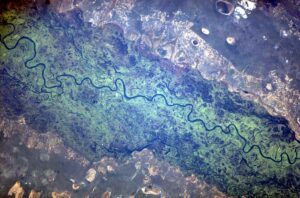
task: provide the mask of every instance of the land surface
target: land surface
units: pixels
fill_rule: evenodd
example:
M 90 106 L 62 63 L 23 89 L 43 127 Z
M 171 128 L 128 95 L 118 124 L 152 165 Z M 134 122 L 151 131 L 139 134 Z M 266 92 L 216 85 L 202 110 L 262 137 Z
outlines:
M 3 121 L 1 139 L 3 143 L 2 159 L 18 154 L 18 147 L 12 147 L 18 143 L 25 144 L 28 148 L 21 148 L 25 165 L 32 161 L 37 163 L 36 169 L 42 169 L 37 160 L 30 158 L 31 149 L 44 147 L 38 144 L 43 141 L 47 145 L 49 133 L 57 135 L 55 140 L 62 143 L 60 156 L 53 157 L 57 160 L 74 153 L 76 162 L 75 171 L 105 159 L 113 159 L 124 166 L 137 155 L 139 160 L 144 155 L 148 156 L 144 161 L 155 158 L 168 164 L 159 166 L 176 167 L 183 172 L 177 185 L 182 185 L 192 173 L 201 182 L 192 184 L 191 189 L 183 185 L 179 192 L 170 191 L 167 183 L 156 181 L 157 188 L 172 198 L 177 192 L 181 198 L 189 193 L 192 198 L 204 193 L 203 197 L 213 194 L 224 196 L 219 190 L 230 196 L 259 196 L 298 197 L 300 188 L 299 145 L 289 119 L 270 114 L 270 109 L 264 107 L 261 102 L 254 101 L 238 92 L 234 92 L 233 82 L 238 82 L 237 78 L 227 81 L 231 77 L 217 71 L 224 66 L 233 70 L 232 76 L 239 76 L 239 70 L 206 42 L 190 30 L 183 31 L 187 24 L 181 21 L 182 14 L 175 14 L 172 21 L 161 12 L 145 13 L 128 11 L 134 8 L 138 11 L 139 6 L 130 1 L 115 2 L 116 15 L 109 15 L 111 10 L 104 6 L 101 13 L 109 19 L 87 21 L 88 12 L 82 12 L 76 7 L 91 6 L 87 3 L 77 3 L 69 1 L 64 4 L 10 4 L 1 12 L 0 79 L 0 113 Z M 131 172 L 124 178 L 133 177 L 126 191 L 119 192 L 114 176 L 111 180 L 112 184 L 96 192 L 102 194 L 109 187 L 113 193 L 139 197 L 139 189 L 149 188 L 147 181 L 141 186 L 137 185 L 140 180 L 134 180 L 136 173 L 120 168 L 120 173 Z M 38 185 L 34 178 L 27 174 L 34 170 L 27 169 L 17 175 L 0 175 L 6 185 L 2 191 L 7 191 L 11 184 L 22 176 L 24 182 L 32 182 L 32 188 L 43 189 L 43 185 Z M 134 23 L 129 21 L 130 14 L 138 14 L 143 22 L 135 21 L 135 26 L 139 33 L 131 32 L 122 26 L 122 22 Z M 58 175 L 57 183 L 63 188 L 63 177 L 71 177 L 72 173 L 65 173 L 61 176 L 56 170 L 46 175 Z M 27 130 L 16 124 L 9 134 L 15 130 L 24 131 L 23 138 L 19 133 L 10 135 L 5 132 L 15 122 L 21 123 Z M 183 40 L 178 39 L 175 43 L 163 41 L 177 35 L 181 31 Z M 141 170 L 138 165 L 132 167 L 137 161 L 132 161 L 130 171 Z M 58 190 L 54 184 L 45 190 L 49 192 Z M 54 162 L 50 166 L 62 170 L 62 166 Z M 200 54 L 204 55 L 192 63 L 192 57 Z M 297 94 L 297 84 L 287 84 L 294 87 L 296 102 Z M 205 190 L 197 191 L 197 185 L 205 186 Z M 196 39 L 199 45 L 194 46 L 191 41 Z M 67 165 L 72 157 L 66 157 Z M 12 163 L 23 164 L 16 159 Z M 188 58 L 182 54 L 192 54 Z M 2 172 L 7 166 L 2 164 Z M 86 189 L 94 189 L 95 184 Z M 157 21 L 157 16 L 164 20 Z M 121 19 L 113 18 L 122 15 Z M 213 68 L 208 71 L 202 68 Z M 50 182 L 45 180 L 45 186 Z M 162 25 L 150 25 L 157 23 Z M 33 137 L 45 137 L 40 139 Z

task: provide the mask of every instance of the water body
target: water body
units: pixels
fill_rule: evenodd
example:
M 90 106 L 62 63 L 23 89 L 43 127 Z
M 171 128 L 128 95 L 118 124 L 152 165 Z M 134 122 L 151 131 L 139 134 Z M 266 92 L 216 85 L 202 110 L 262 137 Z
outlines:
M 243 195 L 254 196 L 297 196 L 300 189 L 299 150 L 300 146 L 286 120 L 268 115 L 266 111 L 255 103 L 243 100 L 240 96 L 229 92 L 223 85 L 204 80 L 199 72 L 186 68 L 178 68 L 166 59 L 161 59 L 153 55 L 138 42 L 131 42 L 125 39 L 121 28 L 114 24 L 108 24 L 101 28 L 96 28 L 82 21 L 76 12 L 68 13 L 68 17 L 59 15 L 49 10 L 38 11 L 29 9 L 22 11 L 10 10 L 2 13 L 0 31 L 1 35 L 0 56 L 0 92 L 1 114 L 12 119 L 24 117 L 27 124 L 41 133 L 53 130 L 60 135 L 67 144 L 91 160 L 97 160 L 104 156 L 111 156 L 124 160 L 134 151 L 139 151 L 145 148 L 153 150 L 157 156 L 179 166 L 188 174 L 192 173 L 230 195 L 239 196 Z

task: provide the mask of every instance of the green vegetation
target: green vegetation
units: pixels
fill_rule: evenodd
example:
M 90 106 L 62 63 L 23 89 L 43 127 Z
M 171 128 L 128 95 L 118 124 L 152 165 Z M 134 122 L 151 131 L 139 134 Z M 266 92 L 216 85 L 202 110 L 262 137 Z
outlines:
M 13 119 L 19 116 L 24 116 L 28 125 L 40 132 L 55 131 L 61 135 L 67 144 L 92 160 L 96 160 L 106 155 L 123 159 L 134 151 L 146 148 L 152 149 L 160 157 L 179 166 L 188 173 L 194 173 L 231 195 L 246 195 L 281 197 L 288 195 L 295 198 L 300 189 L 299 144 L 295 139 L 293 133 L 284 119 L 270 116 L 255 103 L 243 100 L 240 96 L 228 92 L 223 85 L 204 80 L 198 72 L 190 69 L 178 68 L 168 61 L 153 56 L 136 42 L 130 42 L 123 38 L 122 28 L 109 23 L 101 29 L 82 22 L 76 14 L 67 20 L 49 11 L 42 14 L 30 10 L 18 13 L 11 10 L 2 13 L 0 54 L 0 103 L 1 113 Z

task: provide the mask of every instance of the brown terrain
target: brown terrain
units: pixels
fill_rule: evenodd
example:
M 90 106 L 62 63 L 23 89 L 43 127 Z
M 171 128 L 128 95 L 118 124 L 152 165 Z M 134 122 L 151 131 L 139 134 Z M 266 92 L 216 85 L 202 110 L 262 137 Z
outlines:
M 0 176 L 1 185 L 0 188 L 0 196 L 4 197 L 8 195 L 18 198 L 27 197 L 33 198 L 44 197 L 62 198 L 73 197 L 99 197 L 106 198 L 119 196 L 131 198 L 148 196 L 153 197 L 227 197 L 215 187 L 204 182 L 198 179 L 193 175 L 184 175 L 182 171 L 177 167 L 156 158 L 152 152 L 146 149 L 139 152 L 135 152 L 125 161 L 117 160 L 113 158 L 105 157 L 98 161 L 92 163 L 76 152 L 72 149 L 66 146 L 59 137 L 52 132 L 42 134 L 29 128 L 21 117 L 18 121 L 8 120 L 4 118 L 0 122 L 2 142 L 0 146 L 1 153 L 0 158 L 1 162 L 0 167 L 1 171 Z M 7 194 L 1 194 L 3 192 L 7 192 Z
M 300 141 L 300 60 L 300 34 L 299 30 L 300 20 L 300 2 L 296 0 L 276 1 L 241 0 L 234 4 L 235 8 L 242 8 L 245 14 L 235 11 L 228 16 L 222 15 L 216 11 L 214 0 L 199 3 L 191 1 L 176 7 L 172 10 L 168 10 L 169 5 L 165 3 L 152 3 L 146 11 L 142 7 L 147 2 L 131 0 L 116 1 L 105 1 L 101 3 L 85 0 L 65 0 L 61 1 L 52 0 L 50 5 L 54 7 L 58 12 L 67 14 L 70 10 L 77 9 L 82 10 L 84 20 L 96 26 L 102 26 L 108 23 L 116 24 L 123 28 L 125 36 L 130 40 L 136 41 L 140 39 L 142 43 L 149 47 L 152 53 L 171 60 L 177 67 L 191 67 L 200 71 L 203 77 L 209 80 L 217 80 L 227 85 L 230 91 L 237 92 L 246 99 L 256 101 L 266 108 L 271 115 L 284 117 L 289 121 L 290 127 L 295 131 L 296 137 Z M 166 50 L 165 54 L 160 54 L 161 49 Z

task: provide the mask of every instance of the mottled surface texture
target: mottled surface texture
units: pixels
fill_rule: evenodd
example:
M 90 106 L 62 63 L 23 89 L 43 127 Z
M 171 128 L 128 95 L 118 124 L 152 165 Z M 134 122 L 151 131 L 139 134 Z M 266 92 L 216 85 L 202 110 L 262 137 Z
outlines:
M 35 167 L 39 168 L 38 160 L 27 156 L 38 152 L 29 150 L 42 147 L 38 142 L 48 145 L 45 140 L 49 133 L 57 134 L 56 142 L 61 142 L 62 153 L 53 159 L 60 160 L 69 148 L 80 157 L 70 157 L 64 163 L 69 164 L 71 158 L 81 161 L 73 169 L 79 173 L 80 166 L 94 166 L 106 159 L 122 163 L 116 174 L 129 184 L 120 188 L 115 176 L 103 181 L 113 196 L 123 195 L 141 197 L 146 195 L 145 188 L 159 192 L 159 196 L 182 197 L 195 197 L 224 196 L 221 192 L 229 196 L 266 197 L 298 197 L 300 190 L 300 145 L 295 135 L 297 116 L 292 122 L 291 115 L 297 114 L 299 87 L 296 81 L 299 70 L 272 76 L 289 88 L 288 93 L 293 92 L 289 102 L 295 104 L 285 106 L 282 113 L 270 109 L 279 107 L 274 98 L 275 106 L 269 108 L 265 100 L 273 96 L 264 95 L 265 91 L 281 90 L 281 97 L 285 98 L 284 91 L 267 78 L 261 79 L 277 67 L 281 60 L 281 51 L 275 53 L 269 52 L 277 38 L 274 34 L 261 49 L 273 54 L 274 58 L 262 57 L 255 51 L 246 50 L 260 45 L 242 37 L 238 20 L 233 27 L 223 21 L 215 12 L 210 25 L 200 13 L 197 19 L 193 13 L 208 12 L 210 1 L 198 6 L 191 1 L 185 5 L 165 0 L 165 5 L 140 1 L 84 2 L 63 1 L 59 3 L 55 1 L 34 3 L 7 4 L 0 12 L 0 115 L 2 120 L 0 141 L 7 144 L 1 151 L 0 159 L 6 159 L 19 153 L 23 157 L 19 159 L 11 158 L 10 164 L 19 163 L 25 168 L 17 168 L 16 175 L 4 173 L 8 165 L 0 161 L 0 178 L 6 186 L 13 180 L 33 181 L 32 188 L 52 190 L 34 182 L 28 160 L 36 162 Z M 171 193 L 166 190 L 173 177 L 161 176 L 154 186 L 138 175 L 144 169 L 149 171 L 150 176 L 159 175 L 152 166 L 164 168 L 172 166 L 186 174 L 202 181 L 203 192 L 195 190 L 197 182 L 190 186 L 177 183 L 183 187 Z M 63 171 L 63 167 L 54 160 L 52 165 L 40 164 L 50 170 L 44 173 L 51 184 L 53 174 L 64 187 L 64 177 L 69 177 L 72 173 L 61 174 L 51 168 Z M 237 45 L 220 44 L 221 34 L 238 38 Z M 17 122 L 28 127 L 20 130 L 17 125 L 9 129 L 25 132 L 8 135 L 9 122 Z M 299 43 L 288 40 L 280 45 L 290 49 L 299 49 Z M 287 51 L 293 64 L 291 68 L 298 68 L 298 55 Z M 18 142 L 27 146 L 25 150 L 10 152 Z M 212 33 L 200 38 L 202 26 L 208 27 Z M 103 192 L 108 189 L 92 190 L 94 186 L 81 185 L 93 192 Z M 189 181 L 181 174 L 172 181 Z M 28 141 L 31 136 L 42 138 L 35 143 Z M 256 26 L 255 18 L 248 21 L 250 26 Z M 108 173 L 115 169 L 114 165 L 109 165 Z M 252 71 L 240 66 L 259 68 Z M 237 31 L 229 34 L 227 28 Z M 84 196 L 83 191 L 74 197 Z M 173 40 L 180 33 L 182 38 Z M 286 107 L 291 113 L 285 115 Z M 96 168 L 99 174 L 104 169 Z M 102 5 L 97 12 L 93 9 Z M 265 26 L 262 30 L 272 31 Z M 257 96 L 250 93 L 257 90 Z M 138 186 L 143 181 L 146 186 Z M 191 15 L 184 14 L 188 9 Z M 42 155 L 42 161 L 48 158 Z M 89 19 L 91 13 L 96 15 Z M 94 4 L 94 8 L 86 9 Z M 46 149 L 46 153 L 54 150 Z M 289 82 L 284 84 L 281 79 Z

